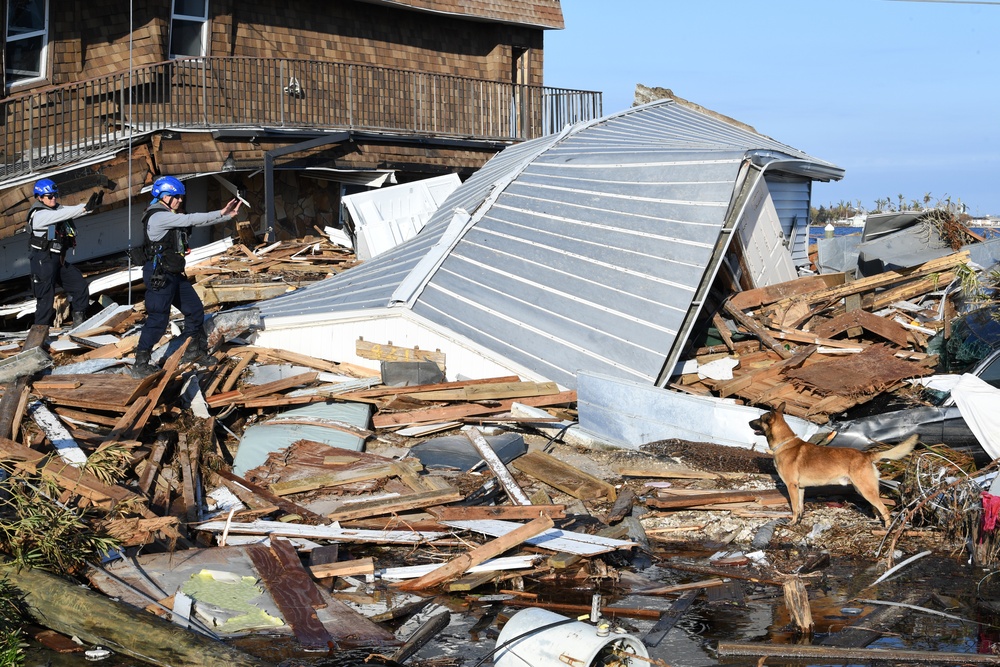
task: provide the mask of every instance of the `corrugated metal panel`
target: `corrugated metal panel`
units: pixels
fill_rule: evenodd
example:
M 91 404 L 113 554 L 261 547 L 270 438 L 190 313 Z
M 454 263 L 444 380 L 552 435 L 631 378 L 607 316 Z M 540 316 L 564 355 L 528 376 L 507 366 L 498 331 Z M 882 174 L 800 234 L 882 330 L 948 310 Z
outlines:
M 808 254 L 808 236 L 809 210 L 811 198 L 811 180 L 804 179 L 772 178 L 765 175 L 775 208 L 780 219 L 783 233 L 789 241 L 789 247 L 795 266 L 805 266 L 809 265 Z
M 565 386 L 574 387 L 576 372 L 582 369 L 645 382 L 654 381 L 668 357 L 721 237 L 741 165 L 754 150 L 825 167 L 832 167 L 788 146 L 672 101 L 660 101 L 505 150 L 452 195 L 413 241 L 323 284 L 259 305 L 267 327 L 279 317 L 384 306 L 403 278 L 417 287 L 408 303 L 413 313 Z M 457 207 L 467 211 L 472 218 L 455 217 Z
M 350 311 L 368 308 L 382 308 L 388 305 L 395 289 L 448 230 L 453 211 L 458 208 L 474 212 L 486 199 L 499 179 L 523 163 L 526 159 L 555 142 L 557 134 L 533 141 L 511 146 L 493 158 L 449 196 L 416 237 L 388 252 L 319 284 L 262 303 L 262 316 L 274 318 L 322 312 Z

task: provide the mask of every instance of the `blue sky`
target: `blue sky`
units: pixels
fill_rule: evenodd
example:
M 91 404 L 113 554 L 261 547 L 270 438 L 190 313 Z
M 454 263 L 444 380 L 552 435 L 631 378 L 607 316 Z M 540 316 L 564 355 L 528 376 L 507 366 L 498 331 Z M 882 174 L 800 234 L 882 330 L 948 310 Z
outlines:
M 966 204 L 971 215 L 1000 215 L 1000 3 L 915 2 L 886 0 L 794 0 L 680 2 L 665 0 L 562 0 L 566 29 L 545 32 L 545 85 L 602 91 L 605 114 L 630 108 L 636 83 L 670 89 L 678 96 L 753 126 L 757 131 L 847 170 L 839 183 L 813 185 L 813 206 L 859 201 L 870 211 L 878 199 L 922 200 L 928 192 L 934 201 L 947 199 Z

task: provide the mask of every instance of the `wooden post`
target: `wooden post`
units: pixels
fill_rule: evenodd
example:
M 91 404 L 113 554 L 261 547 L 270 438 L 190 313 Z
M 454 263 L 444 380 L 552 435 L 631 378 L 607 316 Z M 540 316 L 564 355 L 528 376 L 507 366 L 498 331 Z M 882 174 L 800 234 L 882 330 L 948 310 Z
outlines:
M 798 576 L 792 576 L 785 579 L 783 586 L 785 603 L 791 617 L 800 631 L 805 635 L 811 635 L 814 628 L 807 592 L 804 584 Z

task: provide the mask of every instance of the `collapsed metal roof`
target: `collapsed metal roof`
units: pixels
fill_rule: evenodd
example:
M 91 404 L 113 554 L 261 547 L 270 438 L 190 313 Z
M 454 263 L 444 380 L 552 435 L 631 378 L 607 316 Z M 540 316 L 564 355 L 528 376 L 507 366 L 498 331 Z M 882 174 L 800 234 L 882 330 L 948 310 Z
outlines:
M 673 100 L 662 100 L 565 129 L 562 133 L 511 146 L 494 157 L 445 201 L 417 237 L 389 252 L 319 284 L 259 304 L 266 329 L 313 317 L 326 320 L 342 315 L 354 317 L 374 309 L 405 308 L 434 326 L 454 333 L 566 387 L 576 387 L 575 373 L 582 369 L 645 382 L 655 381 L 668 361 L 693 308 L 699 309 L 705 281 L 711 280 L 748 187 L 768 169 L 818 180 L 841 179 L 843 170 L 751 130 Z

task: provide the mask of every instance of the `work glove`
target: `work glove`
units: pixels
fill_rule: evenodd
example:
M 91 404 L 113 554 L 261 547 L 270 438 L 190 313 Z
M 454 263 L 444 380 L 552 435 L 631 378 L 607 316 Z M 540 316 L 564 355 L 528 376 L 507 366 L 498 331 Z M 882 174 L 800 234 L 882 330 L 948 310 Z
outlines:
M 104 191 L 100 190 L 91 195 L 88 201 L 85 206 L 85 210 L 90 213 L 100 207 L 103 201 Z

